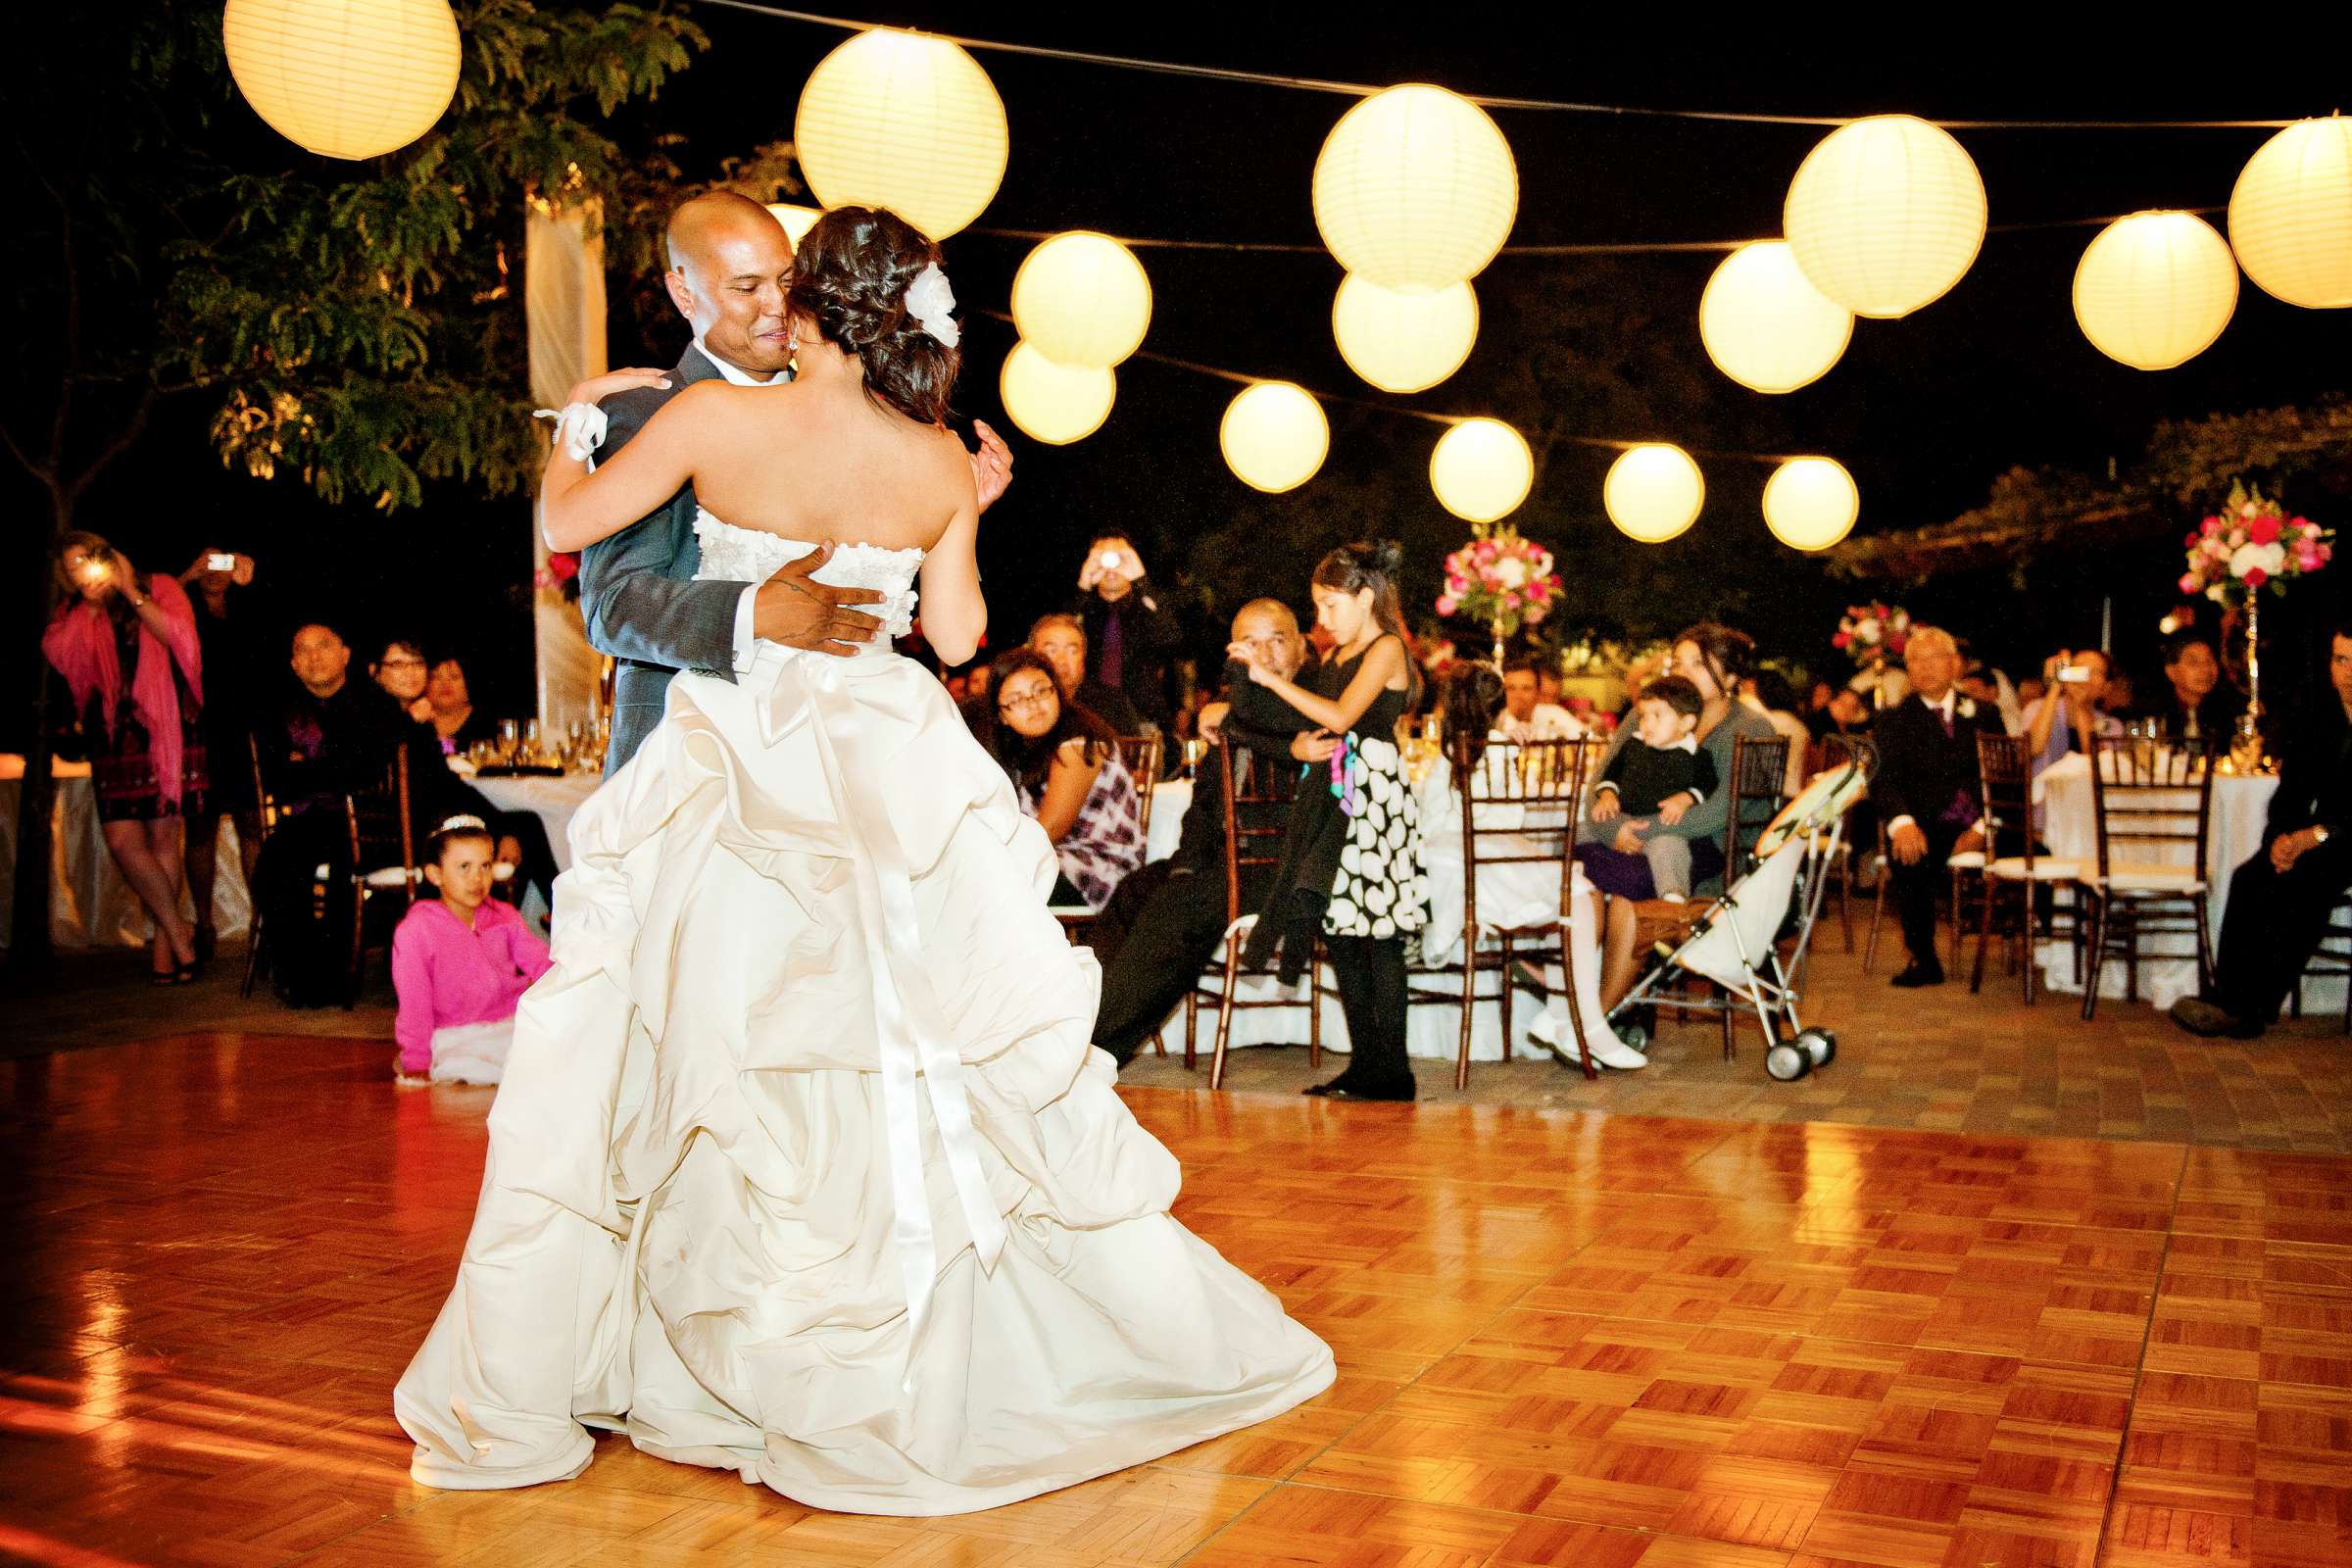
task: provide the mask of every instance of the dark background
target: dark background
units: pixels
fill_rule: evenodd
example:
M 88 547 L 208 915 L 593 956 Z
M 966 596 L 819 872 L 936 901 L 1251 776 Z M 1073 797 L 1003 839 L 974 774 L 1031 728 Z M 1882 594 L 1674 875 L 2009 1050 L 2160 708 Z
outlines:
M 1328 308 L 1341 271 L 1329 256 L 1141 250 L 1155 295 L 1148 349 L 1394 407 L 1500 416 L 1525 430 L 1675 441 L 1694 450 L 1824 451 L 1846 464 L 1862 489 L 1862 530 L 1936 523 L 1978 504 L 2011 465 L 2127 466 L 2159 418 L 2308 401 L 2352 382 L 2352 313 L 2298 311 L 2242 282 L 2236 316 L 2217 345 L 2181 368 L 2150 375 L 2107 361 L 2074 324 L 2068 285 L 2091 227 L 1990 236 L 1971 272 L 1944 298 L 1904 321 L 1860 321 L 1844 360 L 1819 383 L 1783 398 L 1750 394 L 1713 371 L 1696 337 L 1696 300 L 1718 255 L 1498 259 L 1479 279 L 1482 336 L 1466 368 L 1431 392 L 1398 398 L 1357 382 L 1331 342 Z M 1936 118 L 2291 118 L 2330 111 L 2352 94 L 2335 61 L 2230 57 L 2175 34 L 2159 58 L 2135 59 L 2107 39 L 2072 51 L 1968 12 L 1867 55 L 1849 34 L 1738 36 L 1693 14 L 1617 38 L 1454 6 L 1377 25 L 1360 7 L 1199 8 L 1143 19 L 1109 8 L 897 6 L 859 19 L 1256 71 L 1626 104 L 1837 115 L 1901 110 Z M 968 231 L 946 245 L 966 329 L 959 410 L 997 422 L 1017 445 L 1018 479 L 982 530 L 997 647 L 1065 596 L 1094 530 L 1127 529 L 1211 649 L 1218 617 L 1256 591 L 1305 602 L 1305 574 L 1321 551 L 1350 536 L 1395 535 L 1408 543 L 1407 615 L 1426 615 L 1439 558 L 1469 531 L 1436 505 L 1425 476 L 1437 425 L 1338 403 L 1324 471 L 1288 497 L 1250 492 L 1222 464 L 1215 429 L 1233 384 L 1139 358 L 1120 368 L 1118 405 L 1097 435 L 1066 449 L 1025 442 L 1002 416 L 995 380 L 1013 329 L 993 318 L 1030 242 Z M 1883 596 L 1955 627 L 2021 673 L 2055 645 L 2096 638 L 2102 597 L 2113 596 L 2118 654 L 2147 665 L 2180 564 L 2178 527 L 2124 549 L 2051 541 L 2028 568 L 1956 572 L 1924 586 L 1843 581 L 1769 539 L 1756 509 L 1768 466 L 1704 457 L 1707 508 L 1692 530 L 1663 548 L 1622 541 L 1599 511 L 1607 450 L 1553 443 L 1515 523 L 1561 554 L 1570 622 L 1649 635 L 1710 613 L 1746 625 L 1770 652 L 1837 671 L 1827 640 L 1844 602 Z M 203 441 L 211 409 L 184 399 L 91 492 L 81 522 L 114 535 L 143 566 L 177 569 L 208 543 L 259 557 L 263 612 L 284 624 L 323 613 L 364 641 L 410 629 L 467 658 L 478 702 L 516 712 L 530 701 L 527 506 L 438 487 L 420 512 L 325 507 L 289 475 L 268 485 L 222 471 Z M 978 228 L 1095 228 L 1138 236 L 1314 243 L 1310 170 L 1344 97 L 980 52 L 1010 119 L 1010 169 Z M 1514 245 L 1775 235 L 1788 177 L 1824 129 L 1500 110 L 1523 184 Z M 1960 131 L 1985 178 L 1994 225 L 2222 204 L 2264 130 Z M 718 160 L 790 135 L 798 87 L 842 32 L 706 5 L 691 10 L 714 43 L 658 103 L 623 112 L 621 139 L 683 131 L 688 174 L 715 176 Z M 611 278 L 612 363 L 674 363 L 684 324 L 635 308 L 646 292 Z M 2352 567 L 2340 563 L 2291 596 L 2274 622 L 2287 666 L 2323 644 Z M 0 671 L 0 739 L 20 743 L 25 670 Z M 2316 484 L 2285 499 L 2325 524 L 2344 521 L 2346 496 Z M 38 526 L 25 487 L 15 486 L 22 526 Z

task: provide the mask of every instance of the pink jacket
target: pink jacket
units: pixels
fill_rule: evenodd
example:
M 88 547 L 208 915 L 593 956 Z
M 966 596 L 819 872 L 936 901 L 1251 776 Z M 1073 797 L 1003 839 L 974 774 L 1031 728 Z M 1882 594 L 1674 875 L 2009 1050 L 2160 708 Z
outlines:
M 393 936 L 392 966 L 398 1000 L 395 1033 L 404 1069 L 421 1073 L 430 1065 L 432 1034 L 441 1028 L 500 1021 L 513 1016 L 520 997 L 551 965 L 549 950 L 512 906 L 491 899 L 479 906 L 470 929 L 438 899 L 421 899 L 410 908 Z
M 151 760 L 165 801 L 175 804 L 180 800 L 182 779 L 181 712 L 172 667 L 175 662 L 198 706 L 202 701 L 201 657 L 192 605 L 176 580 L 160 572 L 150 577 L 146 591 L 170 625 L 169 644 L 141 623 L 136 665 L 128 684 L 132 708 L 148 736 Z M 106 609 L 76 599 L 60 607 L 43 634 L 43 652 L 67 681 L 77 712 L 85 708 L 93 692 L 100 696 L 103 721 L 112 734 L 125 688 L 114 631 Z

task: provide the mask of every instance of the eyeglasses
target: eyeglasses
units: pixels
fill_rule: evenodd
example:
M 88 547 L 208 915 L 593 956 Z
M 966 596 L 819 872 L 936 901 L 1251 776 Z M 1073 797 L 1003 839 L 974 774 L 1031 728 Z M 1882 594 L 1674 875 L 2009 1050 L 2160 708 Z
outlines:
M 1017 710 L 1044 708 L 1055 701 L 1055 695 L 1050 690 L 1039 690 L 1027 695 L 1001 698 L 999 705 L 1001 712 L 1009 713 Z
M 411 658 L 389 658 L 381 661 L 379 667 L 384 669 L 426 668 L 425 662 L 420 659 Z

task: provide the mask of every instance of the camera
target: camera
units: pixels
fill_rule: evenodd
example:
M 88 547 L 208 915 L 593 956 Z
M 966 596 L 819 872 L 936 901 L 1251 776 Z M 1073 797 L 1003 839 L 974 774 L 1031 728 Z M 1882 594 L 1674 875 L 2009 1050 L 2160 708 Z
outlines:
M 2071 664 L 2062 667 L 2057 673 L 2057 679 L 2063 684 L 2079 684 L 2087 682 L 2091 674 L 2085 666 Z
M 1104 570 L 1116 569 L 1120 564 L 1121 556 L 1120 552 L 1116 550 L 1106 550 L 1099 554 L 1098 563 Z
M 232 553 L 220 552 L 212 552 L 207 555 L 207 569 L 211 571 L 232 571 L 235 565 L 235 557 Z

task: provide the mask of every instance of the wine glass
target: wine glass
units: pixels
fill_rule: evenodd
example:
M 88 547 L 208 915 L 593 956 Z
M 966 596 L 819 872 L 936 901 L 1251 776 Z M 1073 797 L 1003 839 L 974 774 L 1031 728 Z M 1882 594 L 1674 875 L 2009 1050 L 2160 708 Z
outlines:
M 521 729 L 518 719 L 500 719 L 497 725 L 497 751 L 500 761 L 511 765 L 518 760 L 521 744 Z

